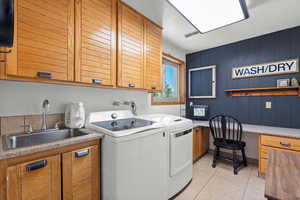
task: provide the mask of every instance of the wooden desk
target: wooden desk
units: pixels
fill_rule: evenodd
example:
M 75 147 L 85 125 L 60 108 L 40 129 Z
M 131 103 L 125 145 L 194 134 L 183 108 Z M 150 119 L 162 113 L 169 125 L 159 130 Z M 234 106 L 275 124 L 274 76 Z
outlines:
M 300 153 L 300 129 L 287 128 L 267 126 L 258 125 L 250 124 L 242 124 L 243 128 L 243 132 L 246 134 L 253 134 L 258 135 L 258 150 L 259 172 L 260 175 L 264 175 L 268 164 L 268 150 L 273 149 L 285 152 Z M 195 127 L 209 127 L 209 121 L 193 121 Z
M 271 200 L 300 200 L 300 155 L 296 153 L 286 152 L 275 150 L 270 149 L 268 152 L 268 165 L 267 169 L 266 178 L 265 197 Z

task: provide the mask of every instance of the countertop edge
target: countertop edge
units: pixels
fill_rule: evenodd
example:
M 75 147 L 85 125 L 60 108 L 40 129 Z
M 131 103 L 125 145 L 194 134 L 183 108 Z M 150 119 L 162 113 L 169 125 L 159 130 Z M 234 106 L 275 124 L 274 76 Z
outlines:
M 83 142 L 87 142 L 95 140 L 99 140 L 103 138 L 105 134 L 86 129 L 82 129 L 80 130 L 89 134 L 87 135 L 69 139 L 62 140 L 60 141 L 42 144 L 29 147 L 21 148 L 10 150 L 3 150 L 2 145 L 2 139 L 0 138 L 1 145 L 0 146 L 0 161 L 3 160 L 7 159 L 26 155 L 39 152 L 50 150 L 66 146 L 83 143 Z
M 249 124 L 242 124 L 244 133 L 255 134 L 271 135 L 276 136 L 287 137 L 296 138 L 300 138 L 300 129 L 291 128 L 277 127 L 268 126 Z M 194 128 L 199 127 L 209 127 L 209 125 L 208 121 L 197 121 L 193 120 Z

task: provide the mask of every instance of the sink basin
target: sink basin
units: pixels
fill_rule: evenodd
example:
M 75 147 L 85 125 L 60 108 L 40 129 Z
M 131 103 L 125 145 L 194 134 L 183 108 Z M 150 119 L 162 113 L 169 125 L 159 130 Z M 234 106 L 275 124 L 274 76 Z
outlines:
M 58 141 L 70 138 L 78 137 L 86 135 L 88 135 L 88 133 L 81 132 L 80 130 L 74 129 L 63 129 L 61 130 L 51 130 L 44 132 L 38 132 L 30 134 L 23 134 L 11 136 L 2 136 L 4 137 L 3 141 L 4 145 L 4 148 L 9 149 L 13 149 L 17 148 L 26 147 L 42 144 L 47 143 Z

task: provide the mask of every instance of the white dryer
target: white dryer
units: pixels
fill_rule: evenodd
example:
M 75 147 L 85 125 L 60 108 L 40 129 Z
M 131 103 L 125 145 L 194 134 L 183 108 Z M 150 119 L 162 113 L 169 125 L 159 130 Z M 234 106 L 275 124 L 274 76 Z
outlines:
M 159 114 L 152 114 L 148 115 L 137 116 L 140 118 L 157 122 L 163 123 L 165 127 L 168 134 L 168 178 L 167 176 L 168 184 L 168 198 L 172 198 L 178 194 L 191 182 L 192 178 L 193 168 L 192 149 L 192 139 L 193 141 L 192 132 L 193 124 L 191 120 L 181 117 L 171 115 Z

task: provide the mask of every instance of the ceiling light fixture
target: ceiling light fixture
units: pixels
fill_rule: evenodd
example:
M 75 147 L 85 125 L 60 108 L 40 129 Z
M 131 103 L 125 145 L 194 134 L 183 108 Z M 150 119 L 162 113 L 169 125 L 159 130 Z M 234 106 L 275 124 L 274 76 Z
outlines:
M 200 33 L 205 33 L 234 23 L 242 21 L 249 18 L 248 10 L 246 4 L 245 0 L 167 0 L 170 4 L 182 14 Z

